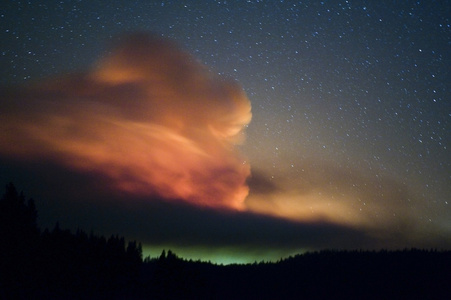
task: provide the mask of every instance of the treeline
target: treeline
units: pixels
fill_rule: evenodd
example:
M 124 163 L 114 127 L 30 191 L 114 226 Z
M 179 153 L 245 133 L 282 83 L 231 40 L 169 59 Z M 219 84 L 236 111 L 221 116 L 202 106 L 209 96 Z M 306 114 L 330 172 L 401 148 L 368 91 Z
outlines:
M 328 250 L 302 254 L 275 262 L 263 262 L 243 265 L 239 264 L 222 266 L 198 261 L 184 260 L 169 252 L 158 259 L 144 265 L 146 275 L 153 274 L 142 287 L 146 295 L 152 295 L 154 299 L 447 299 L 451 293 L 451 251 L 406 249 L 399 251 L 336 251 Z
M 306 253 L 275 262 L 264 262 L 242 265 L 217 265 L 206 262 L 180 259 L 173 251 L 163 251 L 160 257 L 142 259 L 141 245 L 136 242 L 126 242 L 123 237 L 113 236 L 107 238 L 78 230 L 74 233 L 61 229 L 58 223 L 50 230 L 40 231 L 37 225 L 37 213 L 33 200 L 26 200 L 23 194 L 19 194 L 13 185 L 9 184 L 0 202 L 0 299 L 447 299 L 451 293 L 451 251 L 408 249 L 400 251 L 334 251 L 330 250 Z
M 62 230 L 57 222 L 53 230 L 45 229 L 42 233 L 37 226 L 37 213 L 33 199 L 26 200 L 23 192 L 19 194 L 13 184 L 7 184 L 5 193 L 0 200 L 0 299 L 51 299 L 97 297 L 117 297 L 133 287 L 139 278 L 142 262 L 142 252 L 141 245 L 134 241 L 126 243 L 124 237 L 114 236 L 107 238 L 78 230 L 74 233 L 68 230 Z

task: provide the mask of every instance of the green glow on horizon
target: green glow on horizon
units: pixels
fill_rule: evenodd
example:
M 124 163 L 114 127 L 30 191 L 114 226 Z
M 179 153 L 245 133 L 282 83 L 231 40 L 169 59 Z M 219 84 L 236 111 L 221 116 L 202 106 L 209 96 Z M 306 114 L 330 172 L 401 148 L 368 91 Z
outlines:
M 232 264 L 244 264 L 257 262 L 275 262 L 281 259 L 285 258 L 306 252 L 306 250 L 272 249 L 271 250 L 267 249 L 255 249 L 235 247 L 215 247 L 217 248 L 179 246 L 173 245 L 143 245 L 143 257 L 158 258 L 164 249 L 166 251 L 170 250 L 180 258 L 196 261 L 198 260 L 212 263 L 225 265 Z

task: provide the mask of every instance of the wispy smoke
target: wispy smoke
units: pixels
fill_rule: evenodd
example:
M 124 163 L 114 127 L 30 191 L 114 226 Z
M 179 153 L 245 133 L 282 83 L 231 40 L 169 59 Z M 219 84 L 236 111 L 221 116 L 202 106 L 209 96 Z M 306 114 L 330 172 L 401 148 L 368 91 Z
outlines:
M 9 90 L 1 92 L 0 153 L 22 159 L 47 159 L 79 170 L 93 172 L 108 178 L 112 187 L 134 194 L 145 195 L 157 195 L 164 198 L 185 200 L 196 205 L 244 209 L 243 202 L 248 193 L 246 181 L 251 169 L 233 146 L 243 138 L 242 128 L 251 121 L 251 105 L 244 92 L 235 82 L 218 78 L 193 58 L 168 41 L 143 34 L 136 34 L 122 39 L 111 53 L 103 59 L 89 72 L 65 76 L 40 83 L 21 91 Z

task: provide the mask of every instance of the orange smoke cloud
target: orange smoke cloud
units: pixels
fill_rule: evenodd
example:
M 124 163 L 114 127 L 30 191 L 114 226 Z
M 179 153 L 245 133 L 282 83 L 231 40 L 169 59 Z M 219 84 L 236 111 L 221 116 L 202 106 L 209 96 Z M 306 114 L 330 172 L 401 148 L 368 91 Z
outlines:
M 234 147 L 242 135 L 242 128 L 251 121 L 251 107 L 248 99 L 237 83 L 218 78 L 193 58 L 168 41 L 142 34 L 125 37 L 110 55 L 101 60 L 92 71 L 44 82 L 21 91 L 9 90 L 1 92 L 0 154 L 21 158 L 34 159 L 46 158 L 79 170 L 99 173 L 107 176 L 115 188 L 131 193 L 142 195 L 156 195 L 166 198 L 184 200 L 197 205 L 243 209 L 248 190 L 246 179 L 250 173 L 250 168 Z

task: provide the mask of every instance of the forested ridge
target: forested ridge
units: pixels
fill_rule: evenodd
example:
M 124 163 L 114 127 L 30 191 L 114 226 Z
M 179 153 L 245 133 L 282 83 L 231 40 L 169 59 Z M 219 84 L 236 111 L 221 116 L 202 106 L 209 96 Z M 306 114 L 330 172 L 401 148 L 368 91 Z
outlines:
M 142 254 L 141 245 L 134 241 L 126 242 L 124 238 L 114 235 L 108 238 L 79 230 L 74 233 L 68 230 L 61 229 L 58 222 L 52 230 L 46 229 L 41 232 L 38 227 L 37 222 L 38 215 L 33 199 L 26 200 L 23 192 L 19 194 L 13 184 L 7 184 L 5 193 L 0 201 L 0 252 L 1 256 L 0 269 L 0 299 L 61 298 L 71 297 L 76 298 L 88 295 L 97 296 L 103 296 L 116 295 L 134 284 L 139 276 L 142 263 Z
M 37 221 L 38 214 L 33 199 L 25 199 L 24 193 L 18 193 L 13 184 L 8 184 L 0 202 L 0 299 L 445 299 L 451 295 L 451 251 L 430 249 L 408 249 L 396 251 L 349 251 L 327 250 L 298 255 L 275 262 L 263 262 L 251 264 L 218 265 L 207 262 L 187 260 L 180 258 L 170 250 L 164 251 L 159 258 L 142 258 L 141 244 L 115 235 L 108 238 L 79 230 L 73 232 L 61 228 L 58 223 L 51 229 L 40 230 Z

